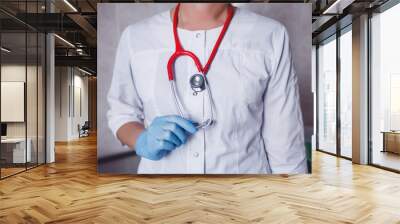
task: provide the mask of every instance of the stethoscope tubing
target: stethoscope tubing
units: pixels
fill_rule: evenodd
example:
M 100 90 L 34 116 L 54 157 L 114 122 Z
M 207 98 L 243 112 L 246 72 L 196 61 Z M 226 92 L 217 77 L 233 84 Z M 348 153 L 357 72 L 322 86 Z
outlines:
M 228 8 L 227 17 L 224 23 L 223 27 L 219 36 L 212 51 L 206 64 L 203 68 L 200 61 L 197 56 L 193 53 L 184 49 L 180 42 L 178 35 L 178 14 L 180 6 L 179 2 L 175 9 L 173 20 L 173 32 L 175 44 L 175 51 L 168 61 L 167 66 L 168 77 L 169 81 L 174 80 L 174 63 L 177 58 L 181 56 L 189 56 L 194 62 L 197 68 L 199 73 L 206 75 L 210 67 L 212 62 L 215 57 L 219 47 L 233 17 L 234 11 L 233 6 L 230 5 Z
M 204 75 L 203 75 L 205 79 L 205 88 L 207 91 L 208 99 L 210 107 L 210 118 L 209 118 L 204 121 L 200 123 L 196 123 L 195 126 L 199 129 L 209 127 L 214 122 L 214 111 L 213 106 L 214 108 L 214 103 L 212 98 L 211 91 L 209 87 L 208 82 L 205 77 Z M 185 117 L 185 115 L 183 112 L 183 107 L 182 103 L 179 98 L 176 86 L 175 81 L 171 80 L 170 82 L 169 80 L 171 92 L 173 93 L 173 96 L 175 104 L 178 109 L 179 114 L 181 117 Z
M 198 71 L 202 76 L 204 80 L 205 85 L 205 89 L 207 90 L 208 99 L 210 107 L 210 117 L 204 121 L 196 124 L 197 129 L 209 127 L 214 121 L 214 104 L 211 93 L 206 76 L 207 73 L 214 58 L 231 21 L 233 16 L 234 10 L 232 6 L 228 7 L 227 17 L 225 21 L 222 29 L 213 49 L 205 66 L 203 67 L 198 57 L 193 53 L 184 49 L 181 44 L 178 35 L 178 14 L 180 6 L 179 2 L 175 9 L 173 20 L 173 30 L 175 45 L 175 51 L 168 61 L 167 65 L 168 79 L 170 83 L 170 87 L 173 94 L 174 101 L 181 117 L 185 117 L 183 110 L 183 106 L 179 98 L 175 82 L 174 71 L 174 64 L 178 57 L 187 56 L 191 58 L 194 62 L 196 66 Z

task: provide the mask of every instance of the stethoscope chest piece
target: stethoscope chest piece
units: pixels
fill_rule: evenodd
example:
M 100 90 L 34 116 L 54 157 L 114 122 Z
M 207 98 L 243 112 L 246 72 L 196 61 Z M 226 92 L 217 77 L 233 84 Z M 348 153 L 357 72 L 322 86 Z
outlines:
M 197 95 L 197 94 L 205 89 L 205 85 L 206 79 L 205 81 L 204 75 L 200 74 L 195 74 L 191 76 L 190 81 L 190 85 L 193 91 L 193 95 Z

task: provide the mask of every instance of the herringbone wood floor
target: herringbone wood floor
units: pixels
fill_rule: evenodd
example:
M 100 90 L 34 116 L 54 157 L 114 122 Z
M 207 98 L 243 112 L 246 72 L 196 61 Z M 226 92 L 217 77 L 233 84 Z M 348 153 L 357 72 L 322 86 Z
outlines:
M 400 223 L 400 175 L 367 166 L 352 165 L 349 161 L 320 153 L 313 153 L 313 175 L 285 176 L 165 176 L 161 177 L 116 175 L 99 176 L 96 171 L 96 139 L 92 137 L 80 141 L 57 145 L 57 163 L 40 167 L 7 179 L 0 181 L 0 223 L 172 223 L 342 223 Z

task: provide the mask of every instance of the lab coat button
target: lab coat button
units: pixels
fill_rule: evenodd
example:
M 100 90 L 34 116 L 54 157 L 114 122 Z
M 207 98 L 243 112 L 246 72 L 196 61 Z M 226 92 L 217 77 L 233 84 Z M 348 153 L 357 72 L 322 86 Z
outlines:
M 200 155 L 198 154 L 200 153 L 197 152 L 193 153 L 193 155 L 194 157 L 198 157 Z
M 201 34 L 200 33 L 196 33 L 196 38 L 199 38 Z

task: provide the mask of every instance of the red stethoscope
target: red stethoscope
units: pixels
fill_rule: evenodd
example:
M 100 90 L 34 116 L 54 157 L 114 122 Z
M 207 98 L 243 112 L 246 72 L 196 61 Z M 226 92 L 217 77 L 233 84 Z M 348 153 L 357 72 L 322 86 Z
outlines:
M 182 46 L 179 39 L 178 34 L 178 18 L 179 14 L 180 4 L 178 4 L 175 9 L 173 17 L 173 32 L 175 44 L 175 51 L 168 61 L 167 68 L 168 73 L 168 77 L 172 91 L 174 96 L 175 102 L 181 116 L 184 117 L 182 104 L 179 99 L 176 88 L 174 76 L 174 64 L 177 58 L 181 56 L 187 56 L 191 58 L 194 62 L 197 68 L 199 73 L 192 75 L 189 82 L 191 87 L 193 91 L 193 95 L 196 95 L 207 88 L 210 106 L 210 117 L 204 121 L 196 124 L 197 128 L 205 128 L 209 126 L 214 122 L 213 111 L 213 103 L 210 89 L 207 82 L 206 75 L 216 54 L 224 36 L 232 19 L 234 12 L 233 6 L 229 5 L 227 9 L 227 17 L 224 23 L 223 27 L 215 44 L 212 51 L 210 56 L 205 66 L 203 67 L 199 59 L 193 52 L 185 50 Z

